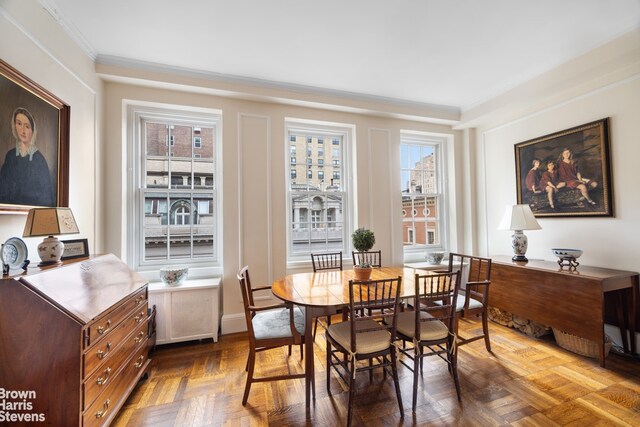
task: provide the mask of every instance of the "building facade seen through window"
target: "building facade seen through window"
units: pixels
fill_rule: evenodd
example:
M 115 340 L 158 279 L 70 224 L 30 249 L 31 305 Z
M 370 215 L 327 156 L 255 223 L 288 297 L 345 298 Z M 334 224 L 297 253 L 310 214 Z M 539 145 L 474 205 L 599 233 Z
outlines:
M 402 134 L 401 139 L 401 175 L 402 197 L 403 244 L 406 252 L 421 251 L 425 249 L 443 249 L 445 245 L 444 238 L 444 206 L 443 183 L 444 175 L 442 154 L 444 150 L 444 141 L 436 138 L 424 137 L 420 135 Z
M 217 122 L 177 117 L 174 121 L 164 115 L 156 117 L 152 114 L 139 113 L 136 117 L 140 138 L 139 145 L 141 162 L 138 187 L 141 200 L 140 213 L 143 217 L 141 227 L 141 242 L 136 249 L 139 265 L 158 265 L 175 259 L 188 264 L 200 261 L 217 263 L 217 229 L 218 217 L 216 171 L 216 147 L 218 143 Z
M 332 251 L 346 251 L 347 199 L 347 185 L 341 178 L 344 174 L 343 167 L 347 153 L 346 146 L 348 139 L 348 131 L 337 131 L 333 128 L 296 126 L 290 123 L 287 128 L 289 149 L 288 178 L 289 210 L 288 214 L 289 232 L 288 259 L 292 261 L 299 260 L 309 260 L 309 253 Z M 332 141 L 331 150 L 324 150 L 325 141 Z

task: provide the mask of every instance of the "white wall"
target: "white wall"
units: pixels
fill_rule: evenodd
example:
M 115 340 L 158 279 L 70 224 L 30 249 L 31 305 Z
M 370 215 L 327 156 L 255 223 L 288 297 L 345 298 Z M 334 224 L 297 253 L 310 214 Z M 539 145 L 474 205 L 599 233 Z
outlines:
M 105 227 L 110 231 L 106 237 L 106 251 L 124 256 L 127 238 L 132 235 L 126 220 L 125 203 L 127 199 L 125 117 L 124 102 L 146 102 L 215 109 L 222 111 L 222 136 L 223 251 L 223 307 L 222 332 L 228 333 L 246 329 L 236 273 L 244 265 L 250 265 L 253 284 L 266 284 L 287 274 L 286 253 L 286 160 L 288 156 L 288 143 L 285 136 L 285 118 L 292 118 L 346 124 L 355 126 L 353 184 L 357 226 L 368 226 L 376 232 L 376 248 L 383 251 L 386 265 L 401 265 L 403 261 L 402 246 L 400 178 L 394 165 L 399 165 L 399 147 L 400 131 L 404 129 L 442 134 L 450 137 L 452 154 L 455 132 L 448 126 L 344 112 L 287 105 L 268 101 L 258 102 L 203 93 L 194 93 L 193 89 L 176 90 L 115 82 L 105 82 L 105 137 L 104 168 L 107 173 Z M 171 84 L 175 77 L 163 76 Z M 452 218 L 455 218 L 455 204 L 452 204 Z M 302 269 L 311 270 L 310 262 Z
M 69 205 L 73 211 L 80 230 L 80 235 L 63 236 L 62 239 L 88 238 L 91 253 L 101 252 L 101 231 L 98 226 L 97 215 L 100 199 L 100 188 L 97 175 L 98 171 L 95 160 L 97 143 L 99 106 L 102 84 L 95 74 L 93 63 L 66 35 L 53 19 L 36 2 L 13 0 L 8 0 L 0 2 L 0 57 L 23 74 L 55 95 L 71 107 L 70 136 Z M 22 235 L 26 218 L 25 214 L 1 214 L 0 219 L 0 241 L 4 242 L 9 237 Z M 42 238 L 26 238 L 30 259 L 35 265 L 39 260 L 36 248 Z M 1 118 L 2 127 L 9 124 L 9 118 Z
M 516 203 L 514 144 L 606 117 L 610 117 L 610 142 L 614 217 L 539 218 L 542 230 L 524 232 L 529 238 L 528 257 L 552 260 L 551 247 L 571 247 L 585 250 L 579 262 L 584 264 L 636 271 L 640 270 L 640 197 L 640 191 L 635 183 L 640 155 L 638 120 L 640 116 L 640 32 L 634 31 L 614 42 L 560 67 L 504 96 L 501 103 L 494 100 L 490 111 L 483 111 L 483 115 L 472 113 L 464 114 L 476 128 L 477 161 L 478 169 L 473 179 L 477 184 L 476 190 L 480 196 L 476 203 L 476 232 L 465 238 L 478 240 L 478 249 L 490 255 L 511 254 L 510 239 L 511 231 L 497 231 L 505 205 Z

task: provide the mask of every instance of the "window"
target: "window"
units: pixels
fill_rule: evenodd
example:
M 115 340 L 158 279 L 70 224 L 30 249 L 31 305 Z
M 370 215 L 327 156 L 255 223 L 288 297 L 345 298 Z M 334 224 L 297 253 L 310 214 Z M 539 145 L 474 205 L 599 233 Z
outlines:
M 219 246 L 221 242 L 219 234 L 220 212 L 219 194 L 217 190 L 220 174 L 219 170 L 220 112 L 202 113 L 192 113 L 179 110 L 169 110 L 130 105 L 129 110 L 130 125 L 133 129 L 130 150 L 134 172 L 129 182 L 133 190 L 131 215 L 136 219 L 128 222 L 134 229 L 132 234 L 140 237 L 130 239 L 130 255 L 133 265 L 140 270 L 152 270 L 170 262 L 180 262 L 195 268 L 221 267 Z
M 443 188 L 444 173 L 443 164 L 444 138 L 440 138 L 426 135 L 409 133 L 401 133 L 401 181 L 404 247 L 405 255 L 415 252 L 423 253 L 425 249 L 444 249 L 446 245 L 444 240 L 444 218 L 446 218 Z
M 306 182 L 295 181 L 295 168 L 289 163 L 288 200 L 287 218 L 288 224 L 288 238 L 287 257 L 289 262 L 308 261 L 310 252 L 341 251 L 345 254 L 349 249 L 350 210 L 348 185 L 340 180 L 341 174 L 346 173 L 343 167 L 338 167 L 332 174 L 338 177 L 329 184 L 325 182 L 325 173 L 323 169 L 324 159 L 318 159 L 325 153 L 321 146 L 311 150 L 311 141 L 322 145 L 326 139 L 332 141 L 332 157 L 339 161 L 339 165 L 347 165 L 348 145 L 354 127 L 312 122 L 286 121 L 287 140 L 292 141 L 299 141 L 298 153 L 306 153 L 306 160 L 300 160 L 307 166 Z

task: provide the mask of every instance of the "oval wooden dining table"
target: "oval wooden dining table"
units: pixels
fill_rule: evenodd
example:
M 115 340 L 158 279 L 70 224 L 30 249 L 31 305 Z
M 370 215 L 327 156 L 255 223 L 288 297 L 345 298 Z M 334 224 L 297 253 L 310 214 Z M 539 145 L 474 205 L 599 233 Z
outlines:
M 311 394 L 315 400 L 314 372 L 313 331 L 312 324 L 314 318 L 331 315 L 338 312 L 349 304 L 349 280 L 355 280 L 355 274 L 352 270 L 332 270 L 292 274 L 274 281 L 272 287 L 272 292 L 277 298 L 305 308 L 305 395 L 306 407 L 310 408 Z M 371 280 L 388 279 L 402 277 L 401 289 L 400 294 L 401 298 L 409 298 L 415 296 L 415 289 L 414 282 L 416 274 L 425 275 L 434 273 L 431 271 L 405 267 L 384 267 L 372 269 Z

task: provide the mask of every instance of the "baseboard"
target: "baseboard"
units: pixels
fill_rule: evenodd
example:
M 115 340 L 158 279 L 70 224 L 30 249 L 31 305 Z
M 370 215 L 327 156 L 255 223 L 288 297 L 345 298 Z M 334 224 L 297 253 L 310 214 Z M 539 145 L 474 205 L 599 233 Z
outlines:
M 243 312 L 241 313 L 236 313 L 228 315 L 223 315 L 221 321 L 221 335 L 232 334 L 234 333 L 245 332 L 247 331 L 246 322 L 245 316 Z

